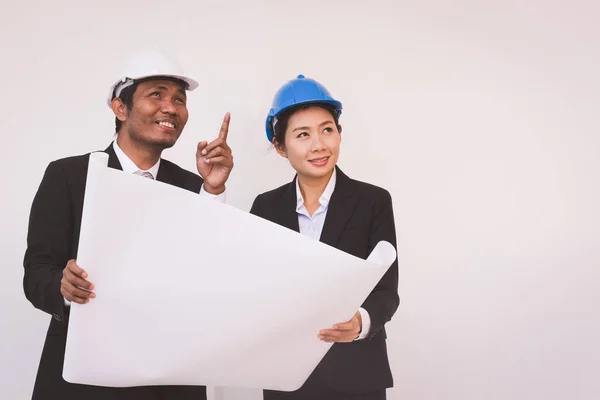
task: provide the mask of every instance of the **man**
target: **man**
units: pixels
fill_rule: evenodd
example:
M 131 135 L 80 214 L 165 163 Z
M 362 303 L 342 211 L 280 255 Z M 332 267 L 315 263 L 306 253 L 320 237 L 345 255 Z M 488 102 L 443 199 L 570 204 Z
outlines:
M 47 168 L 32 205 L 24 261 L 24 291 L 27 298 L 35 307 L 52 315 L 38 370 L 32 398 L 36 400 L 114 400 L 171 400 L 206 399 L 206 387 L 178 386 L 154 386 L 127 388 L 110 388 L 67 383 L 62 376 L 70 303 L 87 304 L 95 298 L 94 285 L 88 278 L 85 267 L 76 263 L 89 154 L 52 161 Z M 112 86 L 108 102 L 116 118 L 116 139 L 104 150 L 109 156 L 108 167 L 164 182 L 224 202 L 226 182 L 233 167 L 233 155 L 226 142 L 230 117 L 226 113 L 218 138 L 211 143 L 199 142 L 196 154 L 198 176 L 161 158 L 162 151 L 174 145 L 187 122 L 186 92 L 195 89 L 198 83 L 184 75 L 178 64 L 159 53 L 149 52 L 132 57 L 122 78 Z M 119 193 L 114 193 L 114 201 L 119 202 Z

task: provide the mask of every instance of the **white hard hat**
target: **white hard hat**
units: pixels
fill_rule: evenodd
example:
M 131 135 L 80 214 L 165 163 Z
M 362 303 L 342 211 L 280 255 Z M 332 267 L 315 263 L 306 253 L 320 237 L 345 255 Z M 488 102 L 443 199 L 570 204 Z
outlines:
M 198 82 L 186 76 L 177 61 L 154 49 L 148 49 L 133 54 L 125 63 L 123 67 L 121 78 L 111 86 L 107 102 L 110 108 L 113 97 L 118 97 L 123 89 L 133 84 L 137 80 L 154 76 L 163 76 L 176 78 L 181 80 L 187 84 L 187 90 L 191 91 L 198 87 Z

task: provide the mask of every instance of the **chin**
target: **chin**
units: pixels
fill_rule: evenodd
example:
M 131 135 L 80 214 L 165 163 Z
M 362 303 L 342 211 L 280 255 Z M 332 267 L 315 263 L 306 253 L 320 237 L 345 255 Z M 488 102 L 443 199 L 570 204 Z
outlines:
M 177 138 L 166 138 L 162 139 L 151 139 L 146 142 L 154 147 L 165 149 L 173 147 L 176 144 Z
M 330 167 L 324 167 L 316 168 L 312 167 L 310 168 L 306 171 L 305 172 L 308 177 L 315 178 L 322 178 L 331 174 L 333 170 L 334 166 Z

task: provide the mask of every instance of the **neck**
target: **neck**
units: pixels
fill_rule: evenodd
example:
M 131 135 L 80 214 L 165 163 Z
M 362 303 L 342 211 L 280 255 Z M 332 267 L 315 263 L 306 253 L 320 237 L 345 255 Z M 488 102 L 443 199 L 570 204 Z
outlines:
M 302 175 L 298 174 L 298 182 L 302 196 L 304 200 L 305 205 L 308 209 L 317 204 L 326 187 L 333 173 L 332 169 L 328 174 L 322 177 L 309 177 Z
M 162 150 L 153 148 L 131 139 L 131 138 L 126 132 L 120 132 L 117 136 L 117 144 L 139 169 L 144 170 L 148 170 L 157 163 L 161 155 Z

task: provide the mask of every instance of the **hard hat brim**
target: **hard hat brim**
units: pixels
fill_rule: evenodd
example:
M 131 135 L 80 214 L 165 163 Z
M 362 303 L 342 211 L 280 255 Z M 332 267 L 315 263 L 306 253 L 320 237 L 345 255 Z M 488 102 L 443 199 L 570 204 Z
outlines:
M 333 99 L 329 100 L 311 100 L 301 101 L 282 108 L 273 114 L 268 115 L 265 122 L 266 134 L 268 141 L 271 143 L 274 137 L 273 125 L 273 118 L 288 110 L 303 106 L 310 105 L 314 104 L 315 106 L 322 105 L 328 105 L 333 107 L 338 113 L 338 118 L 340 114 L 341 115 L 343 107 L 341 102 Z
M 193 79 L 186 76 L 179 75 L 173 74 L 155 74 L 150 75 L 145 75 L 133 77 L 125 77 L 114 83 L 111 87 L 110 92 L 107 99 L 107 103 L 110 108 L 111 106 L 115 89 L 124 79 L 132 79 L 134 82 L 137 81 L 154 77 L 160 78 L 161 77 L 168 77 L 178 79 L 182 81 L 187 84 L 186 90 L 191 91 L 195 90 L 199 85 L 199 83 Z
M 317 100 L 311 99 L 309 100 L 299 101 L 286 107 L 281 108 L 272 116 L 276 116 L 284 112 L 296 107 L 309 105 L 311 104 L 318 105 L 323 104 L 332 106 L 336 110 L 341 113 L 342 109 L 342 103 L 339 101 L 333 99 L 329 100 L 324 99 L 322 100 Z

